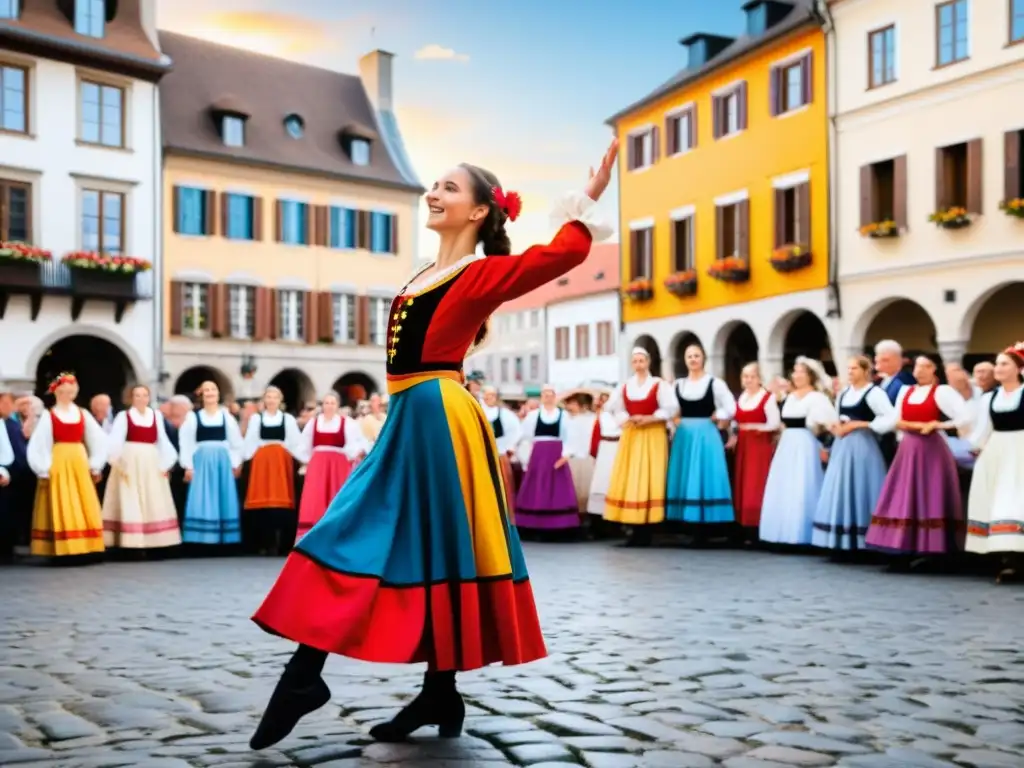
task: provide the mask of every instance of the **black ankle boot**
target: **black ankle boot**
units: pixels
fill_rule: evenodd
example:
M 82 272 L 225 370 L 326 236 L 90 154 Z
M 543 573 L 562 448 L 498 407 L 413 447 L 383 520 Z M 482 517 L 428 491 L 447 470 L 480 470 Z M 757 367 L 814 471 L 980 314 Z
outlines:
M 424 726 L 435 725 L 439 727 L 439 737 L 444 739 L 457 738 L 461 736 L 465 715 L 465 705 L 461 696 L 455 688 L 455 672 L 426 672 L 423 687 L 416 698 L 396 715 L 391 721 L 374 726 L 370 731 L 371 737 L 380 742 L 398 742 L 406 740 L 412 733 Z
M 331 692 L 320 675 L 320 669 L 314 669 L 295 663 L 296 659 L 289 663 L 276 686 L 259 724 L 250 741 L 251 750 L 261 750 L 273 746 L 288 736 L 302 717 L 322 707 L 330 700 Z

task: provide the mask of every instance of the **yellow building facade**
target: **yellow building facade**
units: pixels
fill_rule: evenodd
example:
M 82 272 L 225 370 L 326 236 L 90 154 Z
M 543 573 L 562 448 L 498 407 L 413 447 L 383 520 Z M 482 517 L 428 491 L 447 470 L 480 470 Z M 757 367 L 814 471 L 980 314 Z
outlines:
M 663 87 L 610 119 L 622 146 L 619 170 L 624 325 L 628 337 L 651 350 L 664 375 L 680 375 L 685 346 L 698 341 L 708 353 L 710 370 L 737 385 L 740 366 L 759 360 L 767 376 L 784 372 L 798 353 L 829 360 L 829 186 L 825 35 L 809 3 L 784 4 L 767 1 L 746 3 L 748 36 L 735 39 L 697 33 L 682 42 L 690 49 L 691 65 Z

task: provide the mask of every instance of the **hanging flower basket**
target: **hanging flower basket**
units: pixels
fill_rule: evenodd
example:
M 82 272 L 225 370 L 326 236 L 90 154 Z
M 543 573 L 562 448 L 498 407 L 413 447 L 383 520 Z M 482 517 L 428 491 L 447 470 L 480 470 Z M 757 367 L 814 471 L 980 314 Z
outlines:
M 1017 198 L 1002 201 L 999 207 L 1006 215 L 1018 218 L 1024 218 L 1024 198 Z
M 951 207 L 934 212 L 929 217 L 929 221 L 944 229 L 960 229 L 970 226 L 972 219 L 964 207 Z
M 812 262 L 812 256 L 810 251 L 804 247 L 797 245 L 783 247 L 775 250 L 770 258 L 770 263 L 774 270 L 781 273 L 793 272 L 808 267 Z
M 664 284 L 667 290 L 674 295 L 681 298 L 695 295 L 697 291 L 697 275 L 696 270 L 691 269 L 671 274 L 665 279 Z
M 713 278 L 722 282 L 737 283 L 747 282 L 750 277 L 750 272 L 748 260 L 734 256 L 723 259 L 716 260 L 707 271 L 708 275 Z
M 891 220 L 885 220 L 883 221 L 870 223 L 859 228 L 859 232 L 862 237 L 874 238 L 878 239 L 883 238 L 892 238 L 899 237 L 900 233 L 895 221 Z
M 67 254 L 62 258 L 63 263 L 73 270 L 92 271 L 124 275 L 132 275 L 150 270 L 153 266 L 150 262 L 143 259 L 124 256 L 118 256 L 90 251 L 75 251 Z
M 639 279 L 629 282 L 623 290 L 623 294 L 626 299 L 633 302 L 638 302 L 650 300 L 653 296 L 653 288 L 650 280 L 646 279 Z

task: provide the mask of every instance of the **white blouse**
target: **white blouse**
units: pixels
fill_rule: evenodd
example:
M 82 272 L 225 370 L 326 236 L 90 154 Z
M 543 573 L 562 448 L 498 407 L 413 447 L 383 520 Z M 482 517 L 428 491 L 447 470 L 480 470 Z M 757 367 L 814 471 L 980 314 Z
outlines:
M 590 456 L 591 442 L 595 425 L 597 421 L 597 414 L 589 411 L 584 411 L 569 417 L 568 432 L 568 437 L 565 444 L 565 455 L 574 458 L 584 458 Z
M 499 418 L 504 435 L 496 439 L 497 447 L 499 454 L 506 454 L 510 451 L 514 451 L 522 439 L 522 426 L 518 417 L 510 409 L 499 406 L 490 406 L 482 404 L 482 409 L 487 420 L 492 423 Z
M 870 422 L 870 430 L 880 436 L 894 431 L 897 420 L 897 412 L 883 389 L 870 383 L 857 388 L 849 386 L 841 393 L 836 405 L 836 412 L 838 416 L 841 406 L 854 407 L 867 397 L 867 404 L 875 416 Z M 850 421 L 847 417 L 840 416 L 840 421 Z
M 795 419 L 803 417 L 808 429 L 831 425 L 837 421 L 837 414 L 832 404 L 824 394 L 818 391 L 810 391 L 800 398 L 791 393 L 783 403 L 780 413 L 782 419 Z
M 295 456 L 301 463 L 308 463 L 315 452 L 339 452 L 352 461 L 369 451 L 370 445 L 357 421 L 337 414 L 328 420 L 322 413 L 308 421 L 303 429 L 296 446 Z M 314 446 L 314 430 L 323 433 L 337 433 L 342 427 L 344 423 L 344 432 L 345 446 L 339 449 L 333 446 L 326 445 Z
M 102 471 L 107 462 L 107 436 L 92 414 L 73 404 L 65 407 L 56 406 L 50 411 L 58 420 L 65 424 L 76 424 L 83 419 L 85 423 L 85 441 L 90 471 L 96 473 Z M 54 447 L 52 421 L 49 413 L 44 411 L 38 420 L 30 438 L 27 449 L 27 461 L 34 474 L 39 478 L 48 478 L 52 462 L 52 455 Z
M 696 379 L 686 377 L 676 380 L 673 389 L 673 394 L 678 393 L 679 397 L 689 402 L 696 402 L 701 400 L 706 396 L 709 385 L 711 386 L 715 409 L 713 418 L 718 421 L 728 421 L 734 419 L 736 408 L 736 401 L 725 382 L 706 373 Z M 677 416 L 680 412 L 678 400 L 673 399 L 671 413 Z
M 163 416 L 158 418 L 156 412 L 151 408 L 147 407 L 145 411 L 141 413 L 134 408 L 119 412 L 114 418 L 108 437 L 108 462 L 113 466 L 120 459 L 127 441 L 128 425 L 129 418 L 136 427 L 150 428 L 156 420 L 157 432 L 157 440 L 156 447 L 158 451 L 160 469 L 165 472 L 170 470 L 177 461 L 178 455 L 166 433 Z
M 603 408 L 599 414 L 598 419 L 601 438 L 619 438 L 622 431 L 613 414 L 608 411 L 607 408 Z
M 777 431 L 782 424 L 777 397 L 769 396 L 765 403 L 764 411 L 766 419 L 766 423 L 748 423 L 744 425 L 748 430 L 771 432 Z M 753 394 L 743 391 L 736 401 L 736 411 L 749 411 L 756 410 L 767 392 L 766 388 L 762 388 Z
M 971 410 L 967 408 L 962 396 L 948 385 L 938 385 L 935 395 L 936 404 L 952 425 L 958 428 L 970 428 L 972 416 Z M 932 385 L 923 386 L 917 385 L 912 394 L 908 396 L 911 386 L 904 386 L 898 394 L 896 404 L 897 420 L 903 419 L 902 406 L 904 401 L 915 405 L 923 403 L 927 398 Z
M 257 451 L 265 445 L 283 445 L 289 453 L 299 459 L 298 453 L 301 435 L 294 417 L 286 412 L 278 410 L 275 414 L 270 414 L 265 412 L 252 414 L 248 423 L 243 442 L 243 461 L 250 461 Z M 284 423 L 285 440 L 265 440 L 261 438 L 261 424 L 270 427 L 280 427 Z
M 1019 386 L 1014 390 L 1008 393 L 1001 387 L 983 396 L 977 410 L 977 419 L 975 428 L 969 439 L 972 447 L 976 450 L 983 449 L 993 431 L 990 408 L 1000 413 L 1012 412 L 1020 407 L 1024 386 Z
M 200 445 L 196 439 L 199 421 L 206 427 L 218 427 L 224 423 L 227 439 L 223 441 L 204 441 L 201 445 L 205 447 L 219 447 L 227 450 L 230 456 L 232 467 L 236 469 L 243 463 L 242 454 L 244 443 L 238 423 L 225 408 L 219 406 L 217 414 L 211 415 L 204 410 L 189 412 L 179 431 L 179 465 L 186 470 L 194 469 L 194 456 Z
M 648 396 L 652 387 L 660 384 L 657 397 L 658 407 L 653 415 L 654 419 L 669 420 L 677 407 L 673 388 L 657 376 L 648 375 L 641 381 L 638 376 L 634 374 L 622 386 L 616 387 L 605 405 L 603 410 L 612 415 L 616 423 L 620 427 L 626 423 L 630 417 L 625 405 L 625 398 L 634 401 L 642 400 Z
M 15 456 L 7 429 L 3 419 L 0 419 L 0 477 L 10 480 L 10 474 L 7 468 L 15 462 Z
M 535 442 L 539 442 L 555 440 L 560 440 L 563 445 L 563 456 L 569 456 L 567 445 L 569 416 L 561 408 L 547 409 L 542 405 L 539 409 L 529 412 L 523 421 L 520 443 L 524 442 L 531 445 Z M 549 425 L 557 422 L 562 415 L 558 437 L 540 436 L 535 435 L 538 422 Z

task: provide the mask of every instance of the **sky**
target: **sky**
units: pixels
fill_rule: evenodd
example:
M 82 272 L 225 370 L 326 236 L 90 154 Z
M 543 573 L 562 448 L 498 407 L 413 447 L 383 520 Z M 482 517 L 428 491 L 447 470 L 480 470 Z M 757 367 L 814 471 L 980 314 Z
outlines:
M 464 160 L 495 172 L 505 188 L 520 192 L 524 201 L 523 215 L 508 227 L 515 250 L 550 239 L 549 211 L 553 201 L 566 192 L 583 188 L 590 166 L 597 164 L 613 135 L 605 122 L 612 114 L 645 95 L 685 66 L 686 53 L 678 40 L 698 31 L 737 35 L 744 27 L 740 0 L 520 0 L 516 2 L 388 0 L 157 0 L 159 27 L 355 75 L 361 55 L 379 48 L 396 54 L 394 77 L 395 110 L 412 161 L 425 187 L 446 170 Z M 617 224 L 616 180 L 599 205 L 610 223 Z M 419 238 L 421 257 L 433 258 L 437 240 L 429 233 Z

